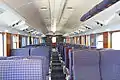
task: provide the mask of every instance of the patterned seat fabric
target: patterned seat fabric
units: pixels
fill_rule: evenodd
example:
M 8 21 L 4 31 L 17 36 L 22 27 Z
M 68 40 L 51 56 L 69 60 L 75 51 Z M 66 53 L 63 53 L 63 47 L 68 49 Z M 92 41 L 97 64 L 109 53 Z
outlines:
M 6 57 L 0 57 L 0 60 L 6 60 L 8 58 Z
M 44 76 L 43 73 L 43 65 L 42 60 L 35 60 L 31 59 L 29 60 L 1 60 L 0 63 L 0 80 L 45 80 L 43 76 Z
M 43 56 L 33 56 L 25 57 L 17 56 L 14 56 L 6 58 L 9 60 L 22 60 L 20 59 L 25 60 L 33 59 L 38 60 L 42 60 L 43 61 L 43 65 L 44 71 L 43 69 L 44 75 L 45 77 L 48 73 L 49 69 L 49 64 L 47 64 L 47 58 Z

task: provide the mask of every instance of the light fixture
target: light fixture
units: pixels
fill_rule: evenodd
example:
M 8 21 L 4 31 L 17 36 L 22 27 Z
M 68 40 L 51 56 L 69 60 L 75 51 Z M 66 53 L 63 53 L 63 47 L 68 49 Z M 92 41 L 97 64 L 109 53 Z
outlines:
M 8 30 L 5 30 L 5 32 L 8 32 Z
M 84 29 L 79 29 L 80 32 L 84 32 L 86 30 Z
M 94 30 L 92 33 L 96 33 Z
M 110 29 L 106 29 L 105 31 L 110 31 Z
M 21 34 L 19 32 L 16 34 Z
M 0 8 L 0 14 L 4 13 L 6 11 L 4 9 Z

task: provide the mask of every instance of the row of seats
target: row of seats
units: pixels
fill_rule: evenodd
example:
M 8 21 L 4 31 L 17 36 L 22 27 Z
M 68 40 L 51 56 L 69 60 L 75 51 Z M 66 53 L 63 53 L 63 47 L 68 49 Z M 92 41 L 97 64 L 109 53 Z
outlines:
M 76 80 L 120 80 L 120 72 L 119 68 L 120 70 L 119 64 L 120 66 L 120 50 L 78 50 L 80 51 L 75 51 L 73 54 L 73 65 L 72 69 L 73 73 L 73 79 Z
M 82 50 L 83 49 L 87 49 L 89 48 L 83 45 L 79 45 L 71 44 L 65 44 L 61 43 L 57 44 L 57 47 L 58 51 L 61 55 L 67 69 L 68 68 L 70 73 L 71 71 L 69 68 L 70 67 L 72 66 L 68 64 L 73 64 L 69 62 L 70 59 L 71 62 L 71 59 L 70 58 L 72 57 L 68 57 L 73 55 L 71 54 L 69 54 L 69 50 L 70 50 L 74 49 L 72 48 L 77 49 L 81 50 L 80 49 Z M 72 77 L 72 74 L 71 75 Z
M 69 68 L 69 59 L 68 54 L 70 49 L 74 48 L 75 49 L 82 49 L 80 50 L 85 49 L 91 48 L 90 47 L 82 45 L 68 44 L 61 44 L 63 43 L 57 45 L 58 52 L 60 52 L 62 56 L 63 60 L 65 63 L 67 68 Z M 92 48 L 93 48 L 93 47 L 92 46 Z
M 37 47 L 25 48 L 13 49 L 11 52 L 11 56 L 40 56 L 45 55 L 49 57 L 48 53 L 50 53 L 50 47 L 48 46 L 41 46 Z
M 67 56 L 65 56 L 66 59 L 65 64 L 68 69 L 69 69 L 70 75 L 71 76 L 70 80 L 120 80 L 120 75 L 119 75 L 120 73 L 119 68 L 120 60 L 119 56 L 120 58 L 120 50 L 106 49 L 98 49 L 100 50 L 93 48 L 95 49 L 84 48 L 78 47 L 74 47 L 74 49 L 70 47 L 65 48 L 63 44 L 64 50 L 68 50 L 64 52 L 64 56 L 67 52 Z M 58 51 L 60 51 L 59 49 Z
M 23 48 L 30 48 L 31 46 L 31 48 L 35 47 L 44 46 L 51 46 L 51 44 L 49 43 L 40 43 L 42 44 L 37 44 L 31 45 L 33 44 L 25 46 L 21 47 Z
M 82 45 L 70 44 L 66 43 L 66 44 L 61 43 L 57 45 L 58 52 L 60 52 L 62 56 L 63 60 L 65 63 L 67 68 L 69 68 L 69 50 L 74 49 L 81 49 L 79 50 L 88 49 L 96 49 L 96 47 L 94 46 L 88 46 Z M 70 53 L 70 55 L 71 55 L 71 54 Z
M 49 70 L 50 56 L 51 50 L 50 46 L 40 46 L 34 47 L 37 45 L 33 46 L 29 45 L 31 46 L 28 46 L 23 48 L 15 49 L 11 51 L 11 56 L 9 57 L 0 57 L 0 80 L 48 80 L 49 78 Z

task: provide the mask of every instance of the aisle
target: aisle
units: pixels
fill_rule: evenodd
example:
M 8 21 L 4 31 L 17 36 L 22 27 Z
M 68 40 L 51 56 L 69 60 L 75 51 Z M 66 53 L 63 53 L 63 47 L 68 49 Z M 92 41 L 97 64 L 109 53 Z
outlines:
M 59 59 L 58 53 L 54 50 L 53 49 L 52 56 L 52 60 L 51 58 L 52 64 L 51 68 L 52 66 L 51 79 L 52 80 L 65 80 L 65 74 L 63 72 L 63 68 L 61 63 Z

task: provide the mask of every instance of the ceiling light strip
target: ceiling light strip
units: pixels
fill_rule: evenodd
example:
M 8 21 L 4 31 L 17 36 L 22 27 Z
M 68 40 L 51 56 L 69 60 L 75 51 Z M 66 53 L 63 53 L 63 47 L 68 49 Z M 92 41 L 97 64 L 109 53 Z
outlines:
M 59 24 L 60 22 L 62 17 L 65 9 L 66 5 L 68 1 L 69 0 L 65 0 L 64 6 L 63 7 L 62 12 L 60 16 L 60 18 L 58 22 Z

